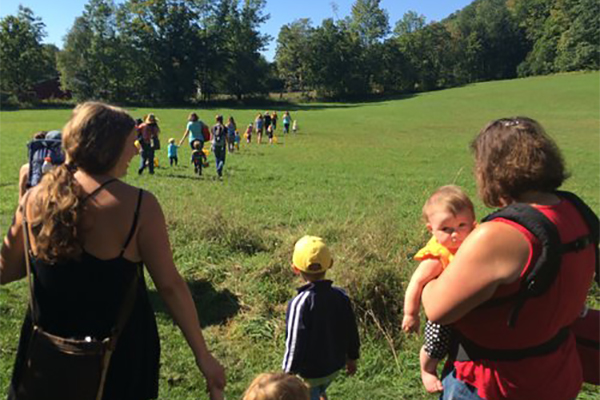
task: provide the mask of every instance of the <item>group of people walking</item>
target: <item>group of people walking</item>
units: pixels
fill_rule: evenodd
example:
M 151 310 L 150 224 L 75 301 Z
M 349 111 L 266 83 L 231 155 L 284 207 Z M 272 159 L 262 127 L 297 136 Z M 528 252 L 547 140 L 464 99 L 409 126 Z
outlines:
M 240 150 L 241 136 L 234 118 L 230 115 L 225 125 L 222 114 L 216 116 L 214 125 L 210 127 L 200 120 L 197 113 L 193 112 L 189 115 L 183 136 L 177 144 L 173 137 L 168 140 L 167 152 L 170 166 L 179 165 L 179 149 L 187 137 L 191 151 L 191 163 L 196 174 L 202 175 L 203 168 L 208 167 L 207 152 L 204 147 L 206 142 L 211 142 L 210 148 L 214 155 L 217 175 L 221 180 L 227 152 L 232 153 Z M 138 141 L 141 159 L 138 174 L 142 174 L 147 167 L 150 174 L 154 174 L 156 151 L 160 149 L 160 143 L 159 136 L 160 130 L 157 119 L 154 114 L 149 114 L 142 119 L 137 120 Z M 251 143 L 253 132 L 257 137 L 257 143 L 261 144 L 264 131 L 266 133 L 270 144 L 274 143 L 278 117 L 276 111 L 271 112 L 266 111 L 264 115 L 259 113 L 253 123 L 249 124 L 244 134 L 247 143 Z M 297 121 L 292 121 L 290 114 L 287 110 L 283 116 L 283 134 L 290 133 L 290 125 L 294 134 L 297 130 Z
M 406 331 L 417 331 L 420 300 L 430 321 L 450 327 L 450 360 L 440 381 L 431 369 L 439 355 L 426 343 L 426 358 L 422 364 L 424 380 L 429 391 L 442 390 L 442 399 L 488 400 L 575 399 L 582 385 L 582 369 L 571 325 L 581 317 L 597 263 L 597 226 L 591 228 L 571 195 L 556 191 L 568 177 L 559 148 L 535 120 L 522 117 L 497 119 L 486 125 L 472 142 L 479 195 L 486 205 L 511 210 L 516 206 L 534 209 L 550 222 L 534 232 L 505 216 L 476 225 L 472 204 L 458 187 L 444 187 L 434 193 L 422 208 L 426 226 L 433 239 L 417 257 L 422 261 L 408 288 L 403 326 Z M 157 399 L 160 349 L 156 322 L 143 276 L 146 270 L 186 340 L 206 381 L 212 399 L 222 399 L 226 381 L 224 368 L 208 349 L 199 324 L 197 311 L 188 287 L 175 266 L 162 207 L 153 194 L 121 181 L 137 151 L 132 144 L 140 134 L 133 119 L 125 110 L 102 103 L 89 102 L 77 106 L 61 134 L 67 162 L 49 171 L 38 185 L 28 190 L 17 208 L 0 253 L 0 284 L 30 278 L 31 302 L 22 327 L 8 399 L 30 399 L 32 390 L 42 390 L 38 380 L 52 375 L 54 381 L 63 379 L 64 392 L 84 384 L 70 379 L 61 369 L 40 367 L 31 361 L 44 334 L 84 343 L 97 343 L 110 336 L 125 303 L 133 305 L 105 364 L 99 399 Z M 288 306 L 283 373 L 259 376 L 245 394 L 245 399 L 326 399 L 326 389 L 343 368 L 351 375 L 358 369 L 359 339 L 349 296 L 325 277 L 335 261 L 322 238 L 307 235 L 298 241 L 291 256 L 293 269 L 305 282 Z M 516 323 L 509 323 L 517 299 L 522 299 L 529 275 L 551 260 L 559 267 L 545 289 L 521 302 Z M 220 115 L 211 130 L 213 150 L 224 164 L 228 130 Z M 539 236 L 556 229 L 565 249 L 560 258 L 546 261 L 546 243 Z M 205 140 L 196 115 L 191 115 L 182 141 L 190 135 L 190 146 L 196 151 Z M 152 159 L 153 139 L 160 131 L 149 115 L 141 135 L 148 162 Z M 61 349 L 46 350 L 46 357 L 53 357 Z M 428 334 L 439 337 L 435 327 Z

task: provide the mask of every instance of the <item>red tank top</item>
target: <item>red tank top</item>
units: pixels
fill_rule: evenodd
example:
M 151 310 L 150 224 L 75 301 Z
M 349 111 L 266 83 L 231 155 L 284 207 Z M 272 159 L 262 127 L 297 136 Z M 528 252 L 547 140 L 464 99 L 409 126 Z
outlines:
M 483 347 L 499 349 L 513 349 L 535 346 L 551 339 L 560 329 L 573 323 L 582 309 L 593 278 L 595 257 L 593 245 L 581 251 L 564 254 L 560 271 L 556 280 L 544 295 L 527 300 L 520 313 L 515 328 L 507 327 L 507 317 L 513 306 L 513 302 L 497 307 L 474 310 L 453 325 L 461 334 Z M 454 363 L 458 379 L 472 385 L 478 389 L 479 396 L 487 400 L 530 400 L 535 399 L 558 400 L 574 399 L 582 386 L 582 372 L 576 350 L 574 336 L 570 335 L 557 351 L 551 354 L 517 361 L 498 361 L 480 360 Z M 553 206 L 536 207 L 557 226 L 562 243 L 569 243 L 589 232 L 583 219 L 572 204 L 564 200 Z M 522 226 L 507 220 L 497 219 L 490 223 L 507 223 L 520 231 L 529 243 L 530 249 L 529 259 L 521 274 L 521 279 L 534 264 L 541 250 L 540 242 Z M 493 297 L 502 297 L 517 291 L 520 279 L 513 283 L 499 287 Z

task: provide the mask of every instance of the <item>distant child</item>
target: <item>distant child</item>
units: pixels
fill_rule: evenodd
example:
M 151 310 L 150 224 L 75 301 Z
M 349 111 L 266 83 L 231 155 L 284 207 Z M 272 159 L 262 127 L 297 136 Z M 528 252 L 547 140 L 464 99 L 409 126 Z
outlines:
M 238 130 L 237 131 L 236 129 L 234 138 L 235 148 L 238 152 L 239 151 L 241 139 L 240 134 Z
M 247 143 L 251 143 L 252 133 L 253 129 L 253 125 L 251 124 L 249 124 L 247 128 L 244 136 L 245 136 Z
M 309 400 L 309 390 L 306 384 L 300 379 L 293 375 L 282 373 L 262 373 L 254 379 L 244 394 L 243 400 Z
M 268 138 L 269 144 L 273 144 L 273 134 L 274 136 L 273 130 L 273 126 L 271 123 L 266 129 L 267 136 Z
M 170 138 L 168 142 L 169 143 L 168 148 L 168 154 L 170 166 L 173 166 L 173 164 L 177 165 L 178 163 L 178 157 L 177 153 L 178 151 L 178 147 L 180 147 L 175 144 L 175 140 L 174 138 Z
M 297 132 L 298 128 L 298 122 L 299 121 L 295 120 L 293 122 L 292 128 L 292 132 L 295 133 Z
M 264 125 L 264 121 L 263 117 L 261 113 L 260 113 L 256 116 L 255 121 L 255 128 L 257 135 L 257 140 L 258 144 L 261 144 L 262 140 L 263 129 Z
M 428 230 L 433 236 L 426 245 L 413 257 L 421 262 L 413 274 L 406 290 L 404 304 L 404 315 L 402 323 L 402 329 L 407 332 L 418 332 L 419 323 L 420 300 L 423 287 L 430 281 L 438 277 L 451 262 L 456 252 L 462 243 L 476 225 L 474 209 L 472 202 L 462 189 L 454 185 L 447 185 L 439 188 L 430 196 L 423 207 L 422 212 Z M 437 365 L 447 354 L 452 332 L 450 327 L 437 324 L 427 321 L 425 328 L 425 343 L 420 350 L 420 362 L 422 382 L 426 390 L 431 393 L 444 390 L 437 374 Z
M 226 127 L 227 129 L 227 144 L 228 150 L 231 154 L 234 150 L 235 146 L 235 133 L 237 129 L 237 127 L 233 117 L 231 115 L 228 119 L 228 122 Z
M 194 149 L 191 155 L 191 162 L 194 166 L 194 172 L 201 176 L 202 174 L 202 167 L 206 164 L 207 160 L 206 154 L 202 151 L 201 142 L 195 140 L 194 145 Z
M 283 116 L 282 118 L 283 126 L 283 133 L 285 134 L 289 133 L 289 131 L 291 123 L 291 117 L 289 113 L 289 111 L 286 111 Z
M 360 343 L 355 317 L 349 297 L 342 289 L 332 286 L 332 280 L 325 280 L 326 272 L 334 263 L 327 246 L 321 238 L 313 236 L 304 236 L 295 244 L 292 267 L 294 272 L 301 275 L 306 284 L 298 289 L 298 294 L 289 302 L 286 315 L 286 349 L 282 365 L 284 372 L 297 374 L 309 385 L 311 400 L 326 396 L 326 389 L 344 367 L 350 376 L 356 372 Z

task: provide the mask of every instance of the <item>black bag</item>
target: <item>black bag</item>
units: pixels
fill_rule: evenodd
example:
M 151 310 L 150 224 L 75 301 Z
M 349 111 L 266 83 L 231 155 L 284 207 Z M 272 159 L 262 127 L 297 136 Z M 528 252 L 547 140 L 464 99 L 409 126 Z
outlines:
M 159 136 L 153 136 L 152 139 L 152 146 L 154 150 L 160 150 L 161 146 L 160 145 L 160 141 L 158 137 Z
M 116 346 L 117 339 L 130 315 L 133 308 L 140 271 L 139 267 L 125 297 L 115 326 L 112 330 L 110 337 L 100 339 L 88 337 L 82 339 L 66 338 L 47 333 L 37 325 L 36 317 L 32 273 L 30 263 L 30 249 L 28 227 L 25 215 L 25 207 L 23 207 L 23 225 L 26 254 L 26 263 L 30 294 L 30 309 L 33 321 L 33 328 L 19 384 L 16 390 L 16 397 L 20 400 L 101 400 L 111 356 Z

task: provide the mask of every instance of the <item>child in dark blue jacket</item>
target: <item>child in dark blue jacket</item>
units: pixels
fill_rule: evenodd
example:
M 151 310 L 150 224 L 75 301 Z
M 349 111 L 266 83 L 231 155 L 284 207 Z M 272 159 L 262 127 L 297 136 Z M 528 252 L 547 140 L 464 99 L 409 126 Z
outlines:
M 311 400 L 326 398 L 326 389 L 345 366 L 349 375 L 356 373 L 356 362 L 359 357 L 360 342 L 355 317 L 349 297 L 342 289 L 332 286 L 332 281 L 325 279 L 326 271 L 333 266 L 333 260 L 327 247 L 321 238 L 313 236 L 304 236 L 295 245 L 292 268 L 294 272 L 301 275 L 306 284 L 298 289 L 298 294 L 289 302 L 286 317 L 286 349 L 283 362 L 283 372 L 296 374 L 304 379 L 310 388 Z

